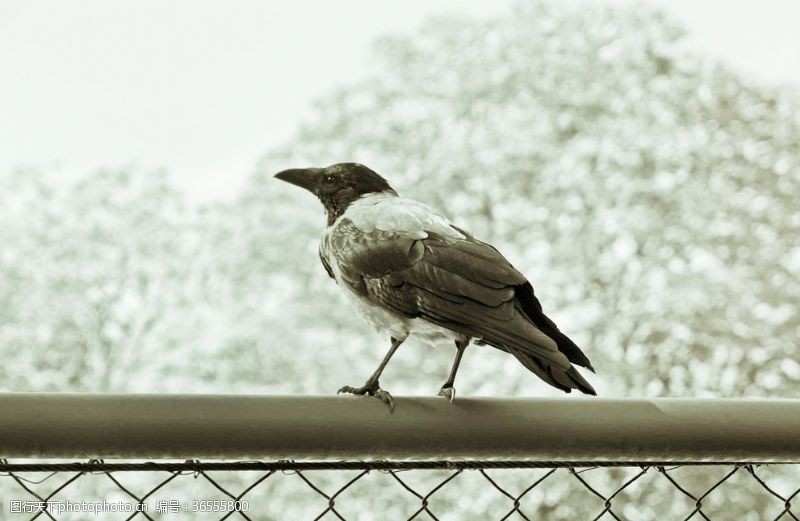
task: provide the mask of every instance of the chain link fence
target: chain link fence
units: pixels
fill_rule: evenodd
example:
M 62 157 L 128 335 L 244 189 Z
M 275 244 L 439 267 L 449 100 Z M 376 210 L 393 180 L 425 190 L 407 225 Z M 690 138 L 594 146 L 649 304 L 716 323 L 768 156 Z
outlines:
M 442 519 L 707 519 L 798 519 L 800 505 L 792 506 L 800 491 L 800 464 L 696 463 L 685 464 L 633 463 L 466 461 L 222 462 L 218 461 L 140 462 L 0 460 L 3 519 L 148 519 L 152 520 L 209 519 L 281 520 L 286 519 Z

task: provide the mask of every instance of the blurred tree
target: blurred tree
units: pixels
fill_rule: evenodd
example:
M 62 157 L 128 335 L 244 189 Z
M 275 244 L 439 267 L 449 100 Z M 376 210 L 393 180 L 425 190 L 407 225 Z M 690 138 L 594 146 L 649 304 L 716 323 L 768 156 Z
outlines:
M 0 347 L 4 358 L 15 361 L 0 368 L 0 386 L 13 391 L 122 391 L 137 387 L 136 376 L 157 373 L 158 360 L 166 355 L 173 329 L 164 325 L 188 304 L 184 289 L 191 265 L 189 224 L 178 194 L 169 188 L 163 176 L 119 171 L 100 172 L 72 185 L 44 173 L 20 171 L 0 179 L 3 194 L 14 194 L 0 210 L 2 253 L 0 257 L 0 287 L 4 290 L 0 331 Z M 139 389 L 146 390 L 156 376 L 139 383 Z

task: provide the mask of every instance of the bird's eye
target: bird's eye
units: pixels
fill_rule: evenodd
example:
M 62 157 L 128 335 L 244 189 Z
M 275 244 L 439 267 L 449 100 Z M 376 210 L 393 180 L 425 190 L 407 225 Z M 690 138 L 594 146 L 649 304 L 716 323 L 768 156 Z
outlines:
M 334 177 L 329 175 L 325 177 L 325 182 L 328 184 L 332 184 L 334 181 Z

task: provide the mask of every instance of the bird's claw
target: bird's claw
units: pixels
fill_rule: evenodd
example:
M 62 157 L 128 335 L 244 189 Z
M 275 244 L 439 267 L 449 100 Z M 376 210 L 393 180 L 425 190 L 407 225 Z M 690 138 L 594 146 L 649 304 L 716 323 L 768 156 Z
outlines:
M 379 389 L 372 395 L 378 398 L 388 406 L 392 413 L 394 409 L 394 403 L 393 398 L 389 392 Z
M 342 386 L 337 392 L 337 394 L 346 393 L 359 395 L 370 394 L 371 396 L 373 389 L 367 386 L 358 387 L 358 388 L 350 386 Z
M 379 399 L 389 407 L 392 413 L 394 409 L 394 402 L 390 393 L 380 388 L 377 382 L 373 383 L 368 382 L 368 383 L 361 387 L 342 386 L 337 392 L 337 394 L 346 393 L 358 395 L 366 395 L 373 396 Z
M 452 387 L 442 387 L 438 394 L 440 396 L 442 396 L 446 398 L 452 403 L 455 397 L 455 389 Z

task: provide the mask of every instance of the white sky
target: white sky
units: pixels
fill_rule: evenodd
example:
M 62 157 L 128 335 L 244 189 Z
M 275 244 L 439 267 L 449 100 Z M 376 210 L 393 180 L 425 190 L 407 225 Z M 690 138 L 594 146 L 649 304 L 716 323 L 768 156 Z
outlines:
M 99 167 L 132 165 L 166 168 L 197 199 L 233 194 L 264 151 L 288 138 L 306 113 L 313 99 L 367 70 L 369 43 L 380 34 L 413 31 L 429 14 L 459 12 L 481 17 L 505 9 L 510 0 L 475 0 L 380 2 L 372 0 L 170 0 L 81 0 L 3 0 L 0 4 L 0 172 L 19 166 L 59 167 L 66 173 Z M 691 30 L 697 47 L 713 54 L 762 82 L 800 84 L 800 0 L 651 0 L 677 15 Z

